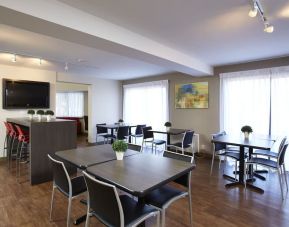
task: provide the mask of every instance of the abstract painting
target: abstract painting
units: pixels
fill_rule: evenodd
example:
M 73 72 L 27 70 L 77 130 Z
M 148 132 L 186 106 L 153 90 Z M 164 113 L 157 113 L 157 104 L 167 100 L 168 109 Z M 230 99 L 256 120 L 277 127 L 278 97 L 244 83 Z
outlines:
M 208 108 L 208 82 L 195 82 L 197 83 L 181 84 L 176 84 L 175 87 L 175 108 L 181 108 L 179 109 L 188 108 Z

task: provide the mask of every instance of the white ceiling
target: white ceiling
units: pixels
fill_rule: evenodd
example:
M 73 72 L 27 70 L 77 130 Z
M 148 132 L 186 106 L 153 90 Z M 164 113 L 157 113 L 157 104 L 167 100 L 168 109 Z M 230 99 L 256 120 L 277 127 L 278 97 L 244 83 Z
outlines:
M 69 69 L 103 78 L 126 79 L 155 75 L 175 71 L 183 72 L 195 76 L 212 74 L 212 66 L 257 60 L 289 55 L 289 0 L 260 0 L 268 19 L 274 26 L 275 30 L 273 34 L 264 33 L 262 21 L 260 17 L 252 18 L 247 16 L 250 6 L 249 0 L 220 0 L 216 1 L 206 0 L 124 0 L 120 1 L 108 0 L 52 0 L 48 1 L 40 0 L 31 0 L 17 1 L 1 0 L 0 4 L 13 10 L 0 7 L 0 18 L 4 25 L 0 25 L 0 50 L 19 53 L 46 58 L 55 62 L 59 62 L 57 70 L 63 70 L 62 64 L 68 61 L 73 66 Z M 76 59 L 85 59 L 80 64 Z M 18 13 L 12 10 L 24 13 Z

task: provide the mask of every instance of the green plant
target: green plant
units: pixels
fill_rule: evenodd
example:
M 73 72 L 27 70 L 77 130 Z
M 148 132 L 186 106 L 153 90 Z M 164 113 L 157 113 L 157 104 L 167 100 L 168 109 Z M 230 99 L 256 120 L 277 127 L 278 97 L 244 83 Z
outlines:
M 45 113 L 45 115 L 49 115 L 53 116 L 54 114 L 55 113 L 51 110 L 47 110 Z
M 116 152 L 125 152 L 127 150 L 128 146 L 126 142 L 122 140 L 116 140 L 112 145 L 112 149 Z
M 37 110 L 36 114 L 37 113 L 39 115 L 44 115 L 44 111 L 42 110 Z
M 165 122 L 164 126 L 169 127 L 173 126 L 172 125 L 171 122 Z
M 119 119 L 118 121 L 119 123 L 123 123 L 125 121 L 123 119 Z
M 27 111 L 27 115 L 28 114 L 34 115 L 35 113 L 35 111 L 30 109 L 30 110 Z
M 251 126 L 246 125 L 242 127 L 241 130 L 244 134 L 244 132 L 252 133 L 253 131 Z

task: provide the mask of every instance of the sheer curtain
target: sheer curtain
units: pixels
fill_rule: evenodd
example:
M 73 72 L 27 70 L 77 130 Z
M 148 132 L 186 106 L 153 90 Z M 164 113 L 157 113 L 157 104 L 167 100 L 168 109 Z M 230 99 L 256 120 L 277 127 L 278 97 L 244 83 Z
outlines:
M 255 133 L 262 134 L 269 134 L 270 112 L 270 77 L 269 70 L 254 70 L 252 71 L 248 71 L 220 74 L 220 123 L 221 129 L 229 133 L 240 133 L 240 130 L 243 125 L 251 125 Z
M 158 81 L 126 85 L 123 86 L 123 115 L 124 121 L 134 124 L 145 124 L 153 127 L 153 129 L 157 129 L 159 130 L 164 129 L 164 123 L 169 120 L 168 113 L 168 80 Z
M 83 117 L 84 115 L 84 93 L 82 92 L 63 92 L 59 93 L 56 93 L 56 116 L 59 117 Z

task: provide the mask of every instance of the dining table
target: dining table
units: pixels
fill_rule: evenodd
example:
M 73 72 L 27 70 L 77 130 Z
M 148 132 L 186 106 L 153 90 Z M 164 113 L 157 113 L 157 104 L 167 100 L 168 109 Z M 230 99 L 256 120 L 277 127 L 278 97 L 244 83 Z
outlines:
M 244 175 L 245 155 L 245 151 L 246 147 L 248 150 L 249 158 L 250 158 L 253 152 L 253 149 L 261 149 L 270 150 L 274 144 L 275 140 L 268 136 L 264 136 L 252 135 L 247 139 L 245 139 L 243 135 L 230 135 L 226 134 L 228 135 L 220 136 L 215 138 L 210 142 L 215 143 L 217 143 L 236 146 L 240 147 L 240 158 L 238 176 L 238 181 L 233 178 L 224 174 L 223 176 L 234 182 L 224 185 L 227 187 L 239 186 L 240 185 L 244 186 Z M 264 193 L 264 190 L 252 184 L 251 184 L 254 180 L 253 176 L 250 176 L 246 183 L 246 186 L 255 190 L 261 193 Z M 248 173 L 251 173 L 250 169 Z
M 111 134 L 111 138 L 113 138 L 114 132 L 116 130 L 120 127 L 123 127 L 128 126 L 129 128 L 129 134 L 130 135 L 132 134 L 131 129 L 131 128 L 136 127 L 138 126 L 134 124 L 122 124 L 116 123 L 114 124 L 98 125 L 98 127 L 107 128 L 105 129 L 110 129 Z M 131 143 L 131 137 L 129 136 L 128 138 L 128 142 Z M 113 140 L 110 141 L 113 142 Z

